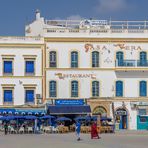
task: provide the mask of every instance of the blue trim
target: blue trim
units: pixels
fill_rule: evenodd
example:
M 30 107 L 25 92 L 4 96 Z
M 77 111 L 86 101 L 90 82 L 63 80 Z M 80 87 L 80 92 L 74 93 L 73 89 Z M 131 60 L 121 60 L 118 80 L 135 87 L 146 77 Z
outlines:
M 4 90 L 4 103 L 8 103 L 6 102 L 11 103 L 13 102 L 13 99 L 12 90 Z
M 78 67 L 78 52 L 74 51 L 72 52 L 71 53 L 71 67 L 73 68 Z
M 92 53 L 92 67 L 99 67 L 99 52 L 95 51 L 93 52 Z
M 147 96 L 147 82 L 145 81 L 140 81 L 140 96 L 145 96 L 143 97 Z
M 30 102 L 33 103 L 34 101 L 34 90 L 25 90 L 25 98 L 26 102 Z
M 123 95 L 123 82 L 121 81 L 116 81 L 116 96 L 118 97 L 122 97 Z
M 50 81 L 49 84 L 49 90 L 50 88 L 49 92 L 49 96 L 52 97 L 56 97 L 57 92 L 56 91 L 57 87 L 56 89 L 57 86 L 56 81 Z
M 4 61 L 4 73 L 12 73 L 12 61 Z
M 24 72 L 29 73 L 34 73 L 34 61 L 26 61 L 26 71 Z

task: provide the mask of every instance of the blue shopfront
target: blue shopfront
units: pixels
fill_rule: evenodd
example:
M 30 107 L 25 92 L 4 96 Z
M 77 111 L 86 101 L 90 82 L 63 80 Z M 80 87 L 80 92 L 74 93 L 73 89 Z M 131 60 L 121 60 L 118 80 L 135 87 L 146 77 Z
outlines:
M 120 108 L 116 110 L 115 114 L 116 118 L 115 117 L 116 121 L 115 119 L 116 122 L 116 125 L 117 129 L 128 129 L 128 115 L 126 109 L 122 108 Z
M 91 113 L 91 111 L 90 106 L 86 104 L 84 99 L 58 99 L 54 101 L 54 105 L 49 105 L 48 108 L 47 113 L 53 115 L 59 115 L 70 116 L 75 117 L 77 115 L 86 115 Z
M 138 110 L 137 121 L 137 130 L 148 130 L 148 116 L 146 110 L 147 109 L 140 109 Z

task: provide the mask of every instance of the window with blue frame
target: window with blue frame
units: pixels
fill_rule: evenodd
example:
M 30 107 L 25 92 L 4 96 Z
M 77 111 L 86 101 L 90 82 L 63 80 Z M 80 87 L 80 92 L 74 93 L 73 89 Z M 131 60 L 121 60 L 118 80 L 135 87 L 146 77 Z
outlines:
M 56 87 L 56 81 L 50 81 L 49 84 L 49 90 L 50 88 L 49 92 L 49 96 L 52 97 L 56 97 L 57 95 L 57 87 L 56 89 L 57 85 Z
M 147 122 L 147 117 L 144 117 L 140 116 L 139 119 L 140 117 L 140 122 L 145 123 Z
M 4 103 L 12 103 L 13 101 L 13 90 L 9 89 L 5 90 L 4 91 Z
M 116 53 L 116 58 L 118 66 L 124 66 L 124 55 L 122 51 L 120 51 Z
M 50 59 L 49 66 L 52 67 L 57 67 L 57 64 L 56 59 L 57 59 L 56 55 L 56 51 L 51 51 L 49 54 L 50 57 L 48 58 Z
M 148 65 L 147 62 L 147 53 L 145 52 L 140 52 L 140 66 L 147 66 Z
M 34 61 L 27 61 L 29 60 L 25 61 L 26 65 L 25 63 L 26 67 L 25 68 L 25 73 L 28 74 L 34 74 L 35 73 L 34 66 Z
M 13 74 L 13 62 L 11 61 L 6 61 L 2 62 L 4 63 L 3 68 L 4 66 L 3 70 L 3 73 L 6 74 Z
M 92 96 L 95 97 L 99 96 L 99 82 L 97 81 L 93 81 L 92 84 Z
M 78 97 L 78 81 L 72 81 L 71 84 L 71 97 Z
M 77 68 L 78 66 L 78 52 L 74 51 L 72 52 L 71 53 L 71 67 L 73 68 Z
M 92 67 L 99 67 L 99 52 L 95 51 L 93 52 L 92 53 Z
M 145 81 L 140 81 L 140 96 L 146 97 L 147 95 L 147 82 Z
M 25 99 L 26 103 L 34 103 L 34 90 L 25 90 Z
M 123 95 L 123 82 L 121 81 L 116 81 L 116 97 L 122 97 Z

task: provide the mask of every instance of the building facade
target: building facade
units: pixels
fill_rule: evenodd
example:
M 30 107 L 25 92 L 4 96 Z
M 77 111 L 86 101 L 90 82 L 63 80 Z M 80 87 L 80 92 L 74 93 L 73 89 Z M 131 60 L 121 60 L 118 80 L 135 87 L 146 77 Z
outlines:
M 0 38 L 0 92 L 0 106 L 3 107 L 20 107 L 29 106 L 34 107 L 38 104 L 38 100 L 37 99 L 43 96 L 43 54 L 44 46 L 43 39 L 35 37 L 29 38 L 31 37 L 4 37 Z
M 27 95 L 31 98 L 32 102 L 26 102 L 37 106 L 37 96 L 40 95 L 43 101 L 42 104 L 56 104 L 56 100 L 84 100 L 86 104 L 90 105 L 91 109 L 91 114 L 96 115 L 108 116 L 113 118 L 116 124 L 116 128 L 121 129 L 142 129 L 141 127 L 147 120 L 148 108 L 147 110 L 148 100 L 148 89 L 147 85 L 148 81 L 148 24 L 147 20 L 142 22 L 131 21 L 127 22 L 117 21 L 95 20 L 82 20 L 78 21 L 74 20 L 46 20 L 40 16 L 40 12 L 37 10 L 35 21 L 25 27 L 26 37 L 23 37 L 23 41 L 13 38 L 1 39 L 0 48 L 0 58 L 1 68 L 0 72 L 1 78 L 0 103 L 3 107 L 8 104 L 15 105 L 25 105 Z M 30 96 L 36 96 L 34 99 Z M 18 89 L 20 93 L 18 94 Z

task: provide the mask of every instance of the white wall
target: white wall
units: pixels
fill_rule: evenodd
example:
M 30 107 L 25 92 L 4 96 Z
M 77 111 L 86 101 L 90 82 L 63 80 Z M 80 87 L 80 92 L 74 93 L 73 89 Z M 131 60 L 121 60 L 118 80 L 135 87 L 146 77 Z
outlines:
M 25 62 L 24 55 L 34 55 L 36 56 L 35 65 L 35 75 L 37 76 L 41 76 L 42 74 L 42 52 L 40 48 L 30 48 L 14 47 L 16 48 L 12 47 L 13 48 L 0 47 L 0 76 L 2 76 L 3 71 L 2 73 L 3 68 L 2 70 L 3 65 L 1 64 L 3 64 L 2 55 L 15 55 L 14 58 L 14 68 L 13 66 L 14 72 L 14 76 L 24 76 L 25 70 Z
M 31 85 L 29 84 L 34 85 L 36 85 L 35 90 L 35 95 L 38 94 L 42 94 L 42 81 L 41 79 L 21 78 L 1 78 L 0 80 L 0 105 L 3 105 L 3 87 L 1 85 L 4 84 L 9 84 L 7 85 L 11 84 L 15 85 L 14 88 L 14 105 L 23 105 L 25 102 L 25 89 L 23 85 L 25 84 L 29 85 L 27 84 Z

